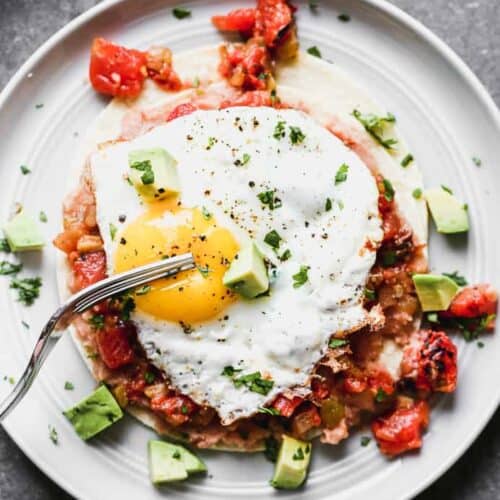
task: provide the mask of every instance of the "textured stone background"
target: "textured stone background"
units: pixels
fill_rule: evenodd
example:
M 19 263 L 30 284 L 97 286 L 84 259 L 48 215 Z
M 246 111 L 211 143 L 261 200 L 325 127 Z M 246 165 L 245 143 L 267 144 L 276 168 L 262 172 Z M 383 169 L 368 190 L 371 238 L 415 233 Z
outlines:
M 481 79 L 495 99 L 500 105 L 500 0 L 392 0 L 392 2 L 423 22 L 449 44 L 468 64 Z M 98 2 L 97 0 L 0 0 L 0 89 L 4 86 L 16 70 L 39 45 L 70 20 Z M 433 485 L 419 496 L 419 500 L 491 500 L 500 498 L 500 411 L 498 411 L 483 433 L 461 460 Z M 0 500 L 34 500 L 65 499 L 69 497 L 40 472 L 23 454 L 0 427 Z

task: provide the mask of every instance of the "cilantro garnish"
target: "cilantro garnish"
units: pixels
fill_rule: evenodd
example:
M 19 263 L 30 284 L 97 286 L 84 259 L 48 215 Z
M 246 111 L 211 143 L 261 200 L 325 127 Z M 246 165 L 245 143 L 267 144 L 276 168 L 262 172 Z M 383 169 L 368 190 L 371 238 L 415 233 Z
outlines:
M 371 442 L 371 438 L 368 436 L 362 436 L 360 440 L 361 446 L 365 447 Z
M 112 240 L 114 240 L 117 232 L 117 227 L 112 223 L 110 223 L 109 226 L 109 231 L 111 239 Z
M 242 371 L 241 369 L 237 369 L 231 366 L 225 366 L 221 374 L 222 375 L 230 377 L 232 377 L 237 373 Z
M 294 281 L 293 286 L 294 288 L 298 288 L 304 285 L 308 280 L 308 274 L 309 266 L 306 266 L 302 265 L 297 273 L 292 276 L 292 278 Z
M 289 133 L 290 141 L 294 144 L 300 144 L 304 141 L 306 137 L 299 127 L 293 126 L 289 126 Z
M 412 161 L 413 163 L 414 158 L 412 154 L 409 153 L 402 159 L 401 164 L 402 167 L 407 167 Z
M 441 185 L 441 187 L 443 190 L 451 195 L 453 195 L 453 191 L 448 187 L 444 185 Z
M 58 435 L 57 431 L 54 426 L 49 425 L 48 427 L 49 431 L 49 438 L 55 446 L 56 445 L 58 444 Z
M 42 281 L 40 277 L 34 277 L 36 278 L 13 279 L 10 284 L 10 288 L 17 290 L 18 296 L 18 301 L 22 303 L 27 306 L 31 306 L 38 297 L 40 293 L 40 289 L 42 285 Z
M 451 279 L 459 286 L 465 286 L 468 284 L 466 279 L 462 276 L 458 274 L 458 271 L 454 271 L 453 273 L 441 273 L 445 276 L 446 276 Z
M 191 11 L 188 9 L 181 7 L 176 7 L 172 9 L 172 13 L 174 17 L 180 20 L 191 16 Z
M 266 234 L 264 238 L 264 242 L 268 244 L 270 246 L 275 249 L 279 248 L 280 244 L 282 240 L 281 236 L 278 234 L 276 230 L 273 230 Z
M 322 57 L 321 53 L 317 46 L 312 46 L 307 49 L 307 53 L 313 56 L 320 58 Z
M 329 198 L 327 198 L 325 204 L 325 211 L 330 211 L 332 208 L 332 200 Z
M 389 267 L 395 264 L 397 260 L 397 256 L 395 251 L 391 250 L 387 250 L 381 253 L 382 261 L 382 265 L 385 267 Z
M 212 215 L 205 206 L 202 206 L 202 209 L 201 209 L 203 217 L 206 220 L 210 220 L 212 216 Z
M 31 171 L 26 165 L 22 165 L 21 164 L 20 169 L 23 175 L 27 175 L 27 174 L 31 173 Z
M 286 122 L 284 121 L 279 121 L 276 125 L 273 133 L 273 137 L 278 140 L 279 140 L 285 137 L 286 133 L 286 129 L 285 128 Z
M 277 416 L 281 415 L 280 411 L 279 410 L 275 408 L 259 407 L 258 410 L 259 413 L 268 414 L 268 415 Z
M 197 266 L 197 268 L 201 275 L 205 278 L 207 278 L 210 272 L 209 266 L 207 264 L 205 267 Z
M 383 179 L 384 194 L 384 198 L 389 202 L 392 202 L 394 198 L 395 192 L 391 182 L 387 179 Z
M 482 162 L 480 158 L 476 156 L 472 157 L 472 160 L 474 164 L 478 167 L 480 167 L 482 164 Z
M 68 381 L 66 381 L 64 385 L 64 389 L 67 390 L 73 390 L 74 388 L 74 384 L 72 382 Z
M 137 161 L 131 164 L 130 168 L 143 172 L 141 179 L 142 183 L 145 185 L 153 184 L 155 179 L 154 172 L 152 168 L 152 164 L 150 160 L 145 160 L 141 161 Z
M 379 387 L 377 390 L 375 397 L 375 401 L 378 403 L 380 403 L 384 401 L 387 397 L 388 395 L 383 389 Z
M 291 256 L 292 255 L 290 250 L 288 249 L 286 249 L 280 257 L 279 255 L 279 259 L 282 263 L 283 262 L 289 259 Z
M 23 266 L 22 264 L 14 264 L 6 261 L 2 261 L 1 263 L 0 261 L 0 275 L 14 275 L 18 273 L 22 270 Z
M 94 315 L 90 317 L 88 321 L 92 327 L 96 330 L 100 330 L 104 328 L 105 320 L 104 315 L 102 314 L 94 314 Z
M 4 239 L 0 239 L 0 252 L 9 253 L 11 253 L 11 250 L 8 242 L 6 238 L 2 238 Z
M 330 340 L 329 345 L 330 348 L 335 348 L 342 347 L 349 344 L 349 341 L 345 339 L 340 339 L 334 338 Z
M 234 161 L 234 165 L 237 166 L 243 166 L 249 163 L 251 157 L 248 153 L 244 153 L 241 159 L 237 159 Z
M 363 114 L 358 110 L 355 109 L 352 114 L 364 127 L 367 132 L 381 145 L 385 148 L 390 150 L 399 142 L 393 138 L 384 139 L 385 126 L 389 123 L 394 123 L 396 120 L 394 116 L 389 112 L 384 118 L 371 113 Z
M 415 199 L 420 199 L 422 195 L 422 190 L 421 188 L 417 188 L 413 190 L 412 195 Z
M 376 298 L 376 294 L 375 290 L 369 288 L 365 288 L 364 291 L 364 297 L 368 300 L 375 300 Z
M 261 192 L 257 196 L 263 205 L 267 205 L 271 211 L 282 206 L 282 200 L 276 196 L 276 189 Z
M 144 295 L 150 292 L 151 290 L 151 286 L 149 285 L 143 285 L 143 286 L 137 289 L 136 288 L 135 294 L 139 296 Z
M 336 173 L 335 178 L 335 185 L 337 185 L 347 180 L 347 176 L 349 168 L 348 164 L 343 163 L 339 168 Z
M 48 218 L 45 212 L 40 210 L 39 217 L 40 222 L 45 223 L 48 221 Z
M 232 379 L 233 383 L 236 388 L 245 387 L 249 389 L 250 391 L 265 395 L 271 390 L 275 383 L 271 380 L 263 379 L 259 371 L 244 375 L 236 378 L 235 375 L 243 370 L 237 369 L 231 366 L 225 366 L 221 374 Z
M 208 150 L 209 150 L 216 144 L 217 140 L 215 137 L 210 137 L 208 138 L 208 142 L 206 148 Z
M 305 456 L 304 455 L 303 449 L 300 447 L 299 446 L 291 458 L 294 460 L 304 460 Z
M 144 379 L 147 384 L 152 384 L 155 380 L 155 376 L 152 372 L 146 371 L 144 374 Z

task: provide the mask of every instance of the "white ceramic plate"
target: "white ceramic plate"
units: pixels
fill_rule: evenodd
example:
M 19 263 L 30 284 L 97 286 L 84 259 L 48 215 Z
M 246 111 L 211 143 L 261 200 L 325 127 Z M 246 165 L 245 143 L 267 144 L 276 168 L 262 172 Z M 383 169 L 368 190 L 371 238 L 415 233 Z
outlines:
M 267 485 L 274 467 L 259 454 L 249 456 L 211 452 L 203 453 L 210 470 L 209 476 L 163 490 L 153 489 L 148 480 L 146 442 L 154 434 L 128 417 L 88 445 L 80 440 L 60 412 L 92 390 L 94 383 L 69 338 L 62 339 L 26 399 L 4 424 L 8 432 L 40 468 L 75 497 L 92 499 L 157 498 L 174 494 L 183 498 L 253 498 L 277 495 L 300 498 L 379 499 L 412 497 L 447 469 L 472 442 L 495 410 L 500 399 L 500 368 L 496 353 L 500 351 L 500 333 L 486 338 L 484 350 L 458 340 L 460 378 L 456 394 L 439 400 L 434 410 L 422 453 L 391 461 L 382 458 L 373 443 L 362 448 L 356 436 L 337 447 L 315 446 L 313 463 L 307 486 L 298 492 L 277 494 Z M 317 44 L 325 58 L 342 67 L 372 91 L 372 95 L 397 115 L 399 125 L 424 173 L 427 184 L 447 184 L 469 204 L 472 228 L 466 241 L 431 234 L 431 266 L 442 271 L 460 270 L 473 282 L 484 280 L 500 285 L 499 244 L 495 234 L 499 210 L 500 171 L 496 168 L 500 152 L 500 121 L 498 111 L 479 82 L 453 52 L 416 21 L 382 0 L 323 0 L 318 15 L 312 15 L 305 4 L 299 5 L 298 22 L 302 48 Z M 103 2 L 65 27 L 32 56 L 3 91 L 0 98 L 0 221 L 5 221 L 17 201 L 34 213 L 44 209 L 50 222 L 43 226 L 48 242 L 57 234 L 70 160 L 88 126 L 107 102 L 91 91 L 86 78 L 90 42 L 98 34 L 132 47 L 145 48 L 156 42 L 178 51 L 217 42 L 220 38 L 209 22 L 210 15 L 228 11 L 234 4 L 206 0 L 186 5 L 194 11 L 191 19 L 179 21 L 171 16 L 171 0 L 115 0 Z M 8 279 L 0 279 L 2 320 L 0 360 L 0 397 L 11 388 L 3 376 L 19 376 L 41 327 L 58 302 L 55 275 L 55 253 L 49 244 L 42 254 L 25 256 L 26 274 L 42 274 L 44 281 L 42 296 L 30 309 L 20 306 L 7 288 Z M 56 446 L 49 439 L 48 425 L 56 427 L 60 443 Z M 344 24 L 336 20 L 340 12 L 350 12 L 353 21 Z M 27 163 L 33 173 L 22 177 L 18 167 Z M 75 391 L 64 391 L 65 380 L 74 382 Z M 484 164 L 480 169 L 470 159 L 477 154 Z M 22 320 L 30 324 L 29 331 L 21 325 Z

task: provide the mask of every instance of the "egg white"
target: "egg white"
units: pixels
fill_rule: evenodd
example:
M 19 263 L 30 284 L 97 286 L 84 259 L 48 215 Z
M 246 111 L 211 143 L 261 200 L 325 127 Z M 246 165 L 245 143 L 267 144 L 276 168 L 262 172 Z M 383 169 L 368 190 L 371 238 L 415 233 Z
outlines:
M 160 126 L 133 140 L 104 147 L 91 156 L 90 163 L 95 189 L 98 222 L 104 242 L 109 272 L 113 270 L 113 257 L 124 227 L 145 211 L 144 203 L 125 179 L 128 168 L 128 153 L 134 149 L 164 147 L 178 162 L 182 204 L 187 207 L 204 206 L 216 217 L 218 225 L 229 228 L 241 246 L 252 237 L 277 266 L 269 296 L 250 300 L 241 299 L 227 307 L 221 316 L 194 326 L 194 331 L 187 335 L 178 323 L 157 320 L 137 310 L 131 317 L 137 326 L 139 339 L 152 363 L 165 372 L 174 386 L 200 404 L 206 404 L 216 409 L 224 424 L 251 415 L 285 389 L 304 386 L 315 364 L 325 353 L 331 333 L 358 329 L 367 322 L 367 314 L 362 305 L 364 286 L 382 237 L 376 182 L 363 162 L 338 139 L 301 111 L 238 107 L 223 110 L 199 111 Z M 244 387 L 236 388 L 232 380 L 221 373 L 226 365 L 241 369 L 240 375 L 258 371 L 272 378 L 274 386 L 266 396 Z M 263 242 L 265 234 L 274 229 L 283 237 L 279 254 L 289 248 L 292 258 L 281 263 L 271 248 Z M 274 188 L 283 205 L 272 211 L 262 205 L 256 194 Z M 303 265 L 309 266 L 308 282 L 298 289 L 293 287 L 293 277 Z M 289 126 L 299 127 L 306 137 L 302 144 L 291 144 Z M 346 181 L 335 184 L 335 174 L 342 163 L 349 165 Z M 278 121 L 286 121 L 286 137 L 278 140 L 272 136 Z M 325 211 L 326 198 L 332 199 L 332 210 Z M 110 224 L 119 229 L 113 240 L 110 233 Z M 245 154 L 251 157 L 246 164 L 237 166 Z M 210 136 L 217 140 L 212 147 L 208 147 Z M 165 225 L 169 221 L 158 219 L 154 224 Z

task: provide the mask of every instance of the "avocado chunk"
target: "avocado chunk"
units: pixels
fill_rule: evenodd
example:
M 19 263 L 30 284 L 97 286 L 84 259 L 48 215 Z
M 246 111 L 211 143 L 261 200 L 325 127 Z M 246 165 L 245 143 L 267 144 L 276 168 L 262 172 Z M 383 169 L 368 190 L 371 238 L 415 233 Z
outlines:
M 106 386 L 101 385 L 97 390 L 74 406 L 63 413 L 72 424 L 76 432 L 83 440 L 87 440 L 104 430 L 123 417 L 123 412 L 111 393 Z
M 23 212 L 21 212 L 13 217 L 5 226 L 3 229 L 6 238 L 11 251 L 16 252 L 25 251 L 40 250 L 44 246 L 44 242 L 35 220 Z
M 469 230 L 468 214 L 466 208 L 453 194 L 442 188 L 428 189 L 424 194 L 425 198 L 438 232 L 446 234 L 465 232 Z
M 267 291 L 269 287 L 269 282 L 267 270 L 263 257 L 253 241 L 242 248 L 235 257 L 226 273 L 223 277 L 223 284 L 246 298 L 253 298 Z
M 302 485 L 306 477 L 308 468 L 310 461 L 312 448 L 310 443 L 298 440 L 284 434 L 279 452 L 271 485 L 276 488 L 281 489 L 295 489 Z
M 453 280 L 448 277 L 443 275 L 423 274 L 414 274 L 413 279 L 417 294 L 423 311 L 440 311 L 447 310 L 453 298 L 459 290 L 459 286 Z
M 149 452 L 150 473 L 153 484 L 160 484 L 166 482 L 176 481 L 185 479 L 189 475 L 194 473 L 205 472 L 207 469 L 205 464 L 199 458 L 182 446 L 158 440 L 150 440 L 148 444 Z
M 131 151 L 128 158 L 129 162 L 129 178 L 132 183 L 140 195 L 147 201 L 161 200 L 171 196 L 177 195 L 180 191 L 180 185 L 177 170 L 177 162 L 167 151 L 162 148 L 147 149 Z

